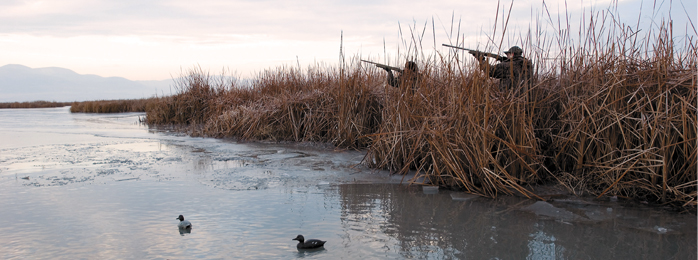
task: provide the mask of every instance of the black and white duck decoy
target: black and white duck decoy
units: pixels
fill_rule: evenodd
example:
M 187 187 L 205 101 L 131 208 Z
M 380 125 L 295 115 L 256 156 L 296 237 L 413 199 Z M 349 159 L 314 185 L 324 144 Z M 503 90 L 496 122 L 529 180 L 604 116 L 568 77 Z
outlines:
M 179 217 L 175 219 L 181 220 L 180 221 L 180 223 L 178 225 L 179 228 L 187 229 L 191 229 L 192 227 L 192 225 L 190 221 L 184 219 L 183 215 L 179 215 Z
M 291 240 L 297 240 L 300 242 L 296 245 L 298 249 L 311 249 L 323 247 L 323 245 L 327 242 L 316 239 L 313 239 L 305 240 L 303 236 L 299 235 L 295 238 Z

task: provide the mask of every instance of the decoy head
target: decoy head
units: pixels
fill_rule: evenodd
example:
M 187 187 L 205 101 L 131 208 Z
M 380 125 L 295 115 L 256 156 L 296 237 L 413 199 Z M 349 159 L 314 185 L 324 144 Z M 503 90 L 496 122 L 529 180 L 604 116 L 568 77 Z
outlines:
M 299 235 L 295 238 L 291 240 L 297 240 L 301 243 L 305 242 L 304 241 L 304 237 L 301 235 Z
M 180 216 L 177 218 L 175 218 L 181 221 L 185 220 L 184 219 L 183 215 L 178 215 Z

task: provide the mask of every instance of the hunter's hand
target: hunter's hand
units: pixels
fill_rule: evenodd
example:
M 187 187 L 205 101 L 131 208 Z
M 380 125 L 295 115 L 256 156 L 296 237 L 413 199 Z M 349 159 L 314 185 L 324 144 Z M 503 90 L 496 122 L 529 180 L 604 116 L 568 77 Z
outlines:
M 469 51 L 470 54 L 474 56 L 477 60 L 481 61 L 481 62 L 485 60 L 485 57 L 481 54 L 483 53 L 473 51 Z

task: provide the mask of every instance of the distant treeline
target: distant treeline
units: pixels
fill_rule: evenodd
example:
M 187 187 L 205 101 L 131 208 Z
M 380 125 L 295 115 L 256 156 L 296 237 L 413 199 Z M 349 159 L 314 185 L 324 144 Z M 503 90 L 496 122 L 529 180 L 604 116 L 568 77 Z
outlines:
M 70 111 L 74 113 L 112 113 L 135 112 L 146 112 L 146 109 L 149 103 L 151 103 L 157 99 L 154 98 L 150 98 L 146 99 L 120 100 L 103 100 L 95 101 L 73 102 L 71 105 Z
M 0 103 L 0 109 L 7 108 L 41 108 L 60 107 L 69 106 L 71 102 L 59 102 L 39 101 L 34 101 L 30 102 L 18 102 L 4 103 Z

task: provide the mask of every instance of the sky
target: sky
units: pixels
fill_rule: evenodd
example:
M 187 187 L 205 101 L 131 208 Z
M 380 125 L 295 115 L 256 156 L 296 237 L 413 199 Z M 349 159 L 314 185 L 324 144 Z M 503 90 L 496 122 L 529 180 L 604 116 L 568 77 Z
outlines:
M 62 67 L 84 74 L 93 74 L 106 77 L 117 76 L 133 80 L 157 80 L 170 79 L 196 67 L 214 74 L 224 72 L 241 77 L 252 77 L 265 70 L 283 66 L 338 65 L 340 45 L 347 58 L 360 57 L 390 63 L 392 57 L 399 57 L 406 47 L 404 39 L 424 33 L 423 48 L 445 53 L 442 43 L 455 43 L 458 34 L 466 48 L 483 47 L 487 41 L 510 45 L 521 44 L 519 36 L 537 24 L 546 28 L 550 22 L 539 21 L 543 12 L 553 17 L 569 15 L 572 20 L 579 21 L 581 16 L 593 10 L 599 11 L 614 6 L 620 19 L 633 25 L 639 21 L 644 26 L 656 26 L 651 23 L 670 17 L 681 36 L 696 23 L 697 9 L 695 0 L 654 1 L 650 0 L 600 0 L 592 1 L 536 0 L 496 1 L 450 0 L 419 1 L 405 0 L 357 0 L 351 1 L 319 0 L 196 0 L 54 0 L 50 1 L 28 0 L 1 0 L 0 5 L 0 65 L 19 64 L 31 67 Z M 509 17 L 506 35 L 501 36 L 502 17 Z M 690 35 L 695 37 L 695 31 L 691 29 Z

